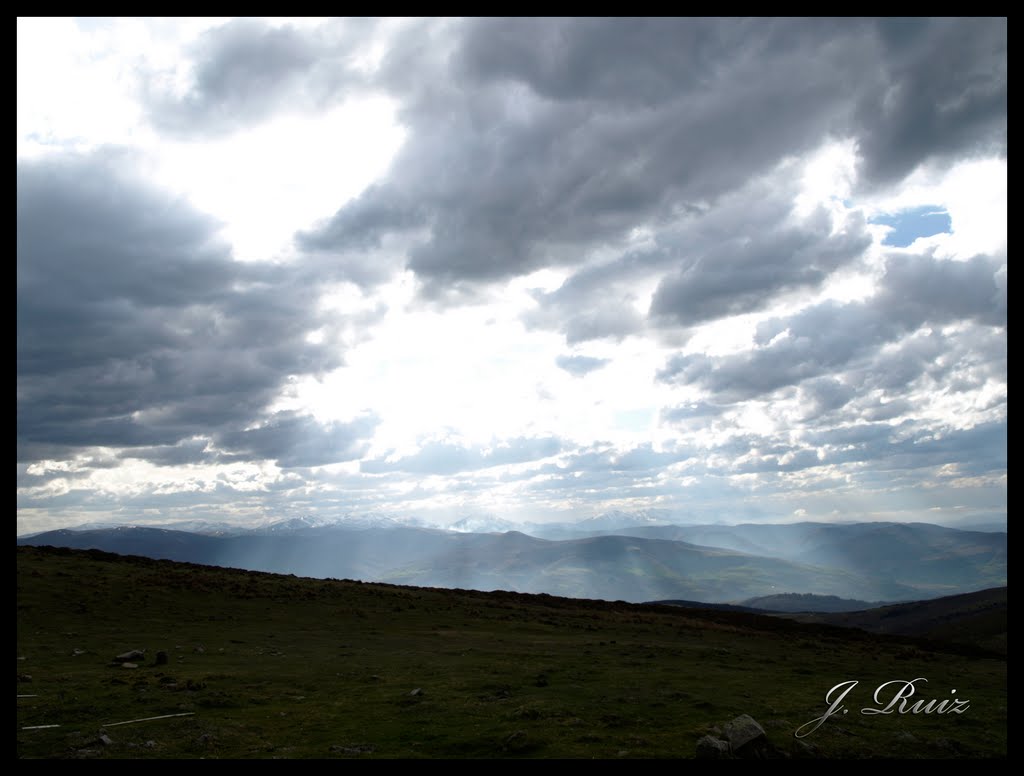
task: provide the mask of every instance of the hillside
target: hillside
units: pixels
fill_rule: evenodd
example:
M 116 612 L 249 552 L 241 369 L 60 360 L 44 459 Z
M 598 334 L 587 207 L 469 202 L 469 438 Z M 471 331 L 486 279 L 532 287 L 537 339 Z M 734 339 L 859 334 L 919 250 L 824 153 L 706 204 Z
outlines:
M 805 612 L 842 612 L 863 610 L 885 605 L 881 602 L 873 602 L 851 599 L 840 598 L 836 596 L 820 595 L 809 593 L 782 593 L 773 595 L 756 597 L 737 602 L 742 606 L 768 611 L 796 613 Z
M 861 629 L 877 633 L 906 635 L 941 641 L 972 644 L 1004 654 L 1006 649 L 1008 615 L 1006 586 L 937 599 L 904 603 L 845 613 L 822 613 L 793 615 L 794 619 L 804 622 L 814 622 Z
M 890 524 L 838 525 L 818 524 L 696 527 L 663 526 L 631 529 L 652 536 L 606 535 L 551 541 L 512 531 L 501 533 L 462 533 L 404 525 L 307 525 L 301 522 L 274 530 L 211 535 L 139 526 L 49 532 L 17 539 L 19 544 L 70 546 L 198 563 L 325 578 L 334 577 L 419 585 L 514 591 L 637 602 L 668 599 L 732 602 L 789 591 L 872 601 L 906 601 L 966 592 L 1006 582 L 1006 535 L 981 534 L 918 524 L 904 527 Z M 898 556 L 898 565 L 885 559 Z
M 925 523 L 804 523 L 634 527 L 620 531 L 624 535 L 674 540 L 833 568 L 914 588 L 925 595 L 911 596 L 919 598 L 958 594 L 1007 584 L 1007 534 L 953 529 Z M 875 596 L 833 593 L 846 598 L 908 600 L 904 595 Z M 787 588 L 791 592 L 827 593 L 821 590 Z
M 66 549 L 21 547 L 17 549 L 18 758 L 288 758 L 691 758 L 699 738 L 743 713 L 758 719 L 779 755 L 849 758 L 1006 757 L 1006 661 L 922 645 L 911 640 L 751 614 L 494 592 L 430 589 L 303 578 Z M 825 693 L 840 681 L 858 680 L 853 709 L 870 702 L 871 690 L 887 681 L 925 676 L 927 697 L 946 698 L 954 687 L 971 704 L 965 714 L 850 715 L 828 721 L 800 743 L 792 735 L 798 727 L 825 713 Z M 132 669 L 111 661 L 128 650 L 145 650 Z

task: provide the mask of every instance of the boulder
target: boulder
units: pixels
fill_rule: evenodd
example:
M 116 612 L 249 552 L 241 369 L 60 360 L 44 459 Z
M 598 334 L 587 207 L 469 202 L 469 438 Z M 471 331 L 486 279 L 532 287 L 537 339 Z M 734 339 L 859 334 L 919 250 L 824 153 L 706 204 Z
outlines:
M 709 735 L 705 735 L 698 740 L 696 747 L 696 759 L 726 759 L 730 758 L 730 748 L 727 742 Z
M 767 741 L 765 732 L 761 725 L 754 720 L 750 715 L 742 714 L 726 724 L 723 728 L 723 733 L 730 746 L 732 753 L 739 757 L 757 756 L 756 752 Z

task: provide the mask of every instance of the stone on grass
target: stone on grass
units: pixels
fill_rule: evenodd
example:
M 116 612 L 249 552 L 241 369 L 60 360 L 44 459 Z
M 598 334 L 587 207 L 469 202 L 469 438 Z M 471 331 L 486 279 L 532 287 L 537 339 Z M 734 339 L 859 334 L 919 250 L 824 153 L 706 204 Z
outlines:
M 733 753 L 739 757 L 743 757 L 753 752 L 762 744 L 766 742 L 766 735 L 764 729 L 749 714 L 742 714 L 725 725 L 723 731 L 725 738 L 728 742 Z
M 698 741 L 696 747 L 696 759 L 728 759 L 730 756 L 730 748 L 727 742 L 709 735 L 704 735 Z

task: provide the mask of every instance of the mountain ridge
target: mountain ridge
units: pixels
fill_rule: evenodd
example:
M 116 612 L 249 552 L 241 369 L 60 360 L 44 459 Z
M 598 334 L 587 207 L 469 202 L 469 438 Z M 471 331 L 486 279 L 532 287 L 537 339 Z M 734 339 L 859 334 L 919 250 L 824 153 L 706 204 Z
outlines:
M 787 591 L 886 602 L 931 598 L 1005 584 L 1006 553 L 1005 535 L 964 532 L 925 524 L 893 527 L 894 524 L 801 524 L 717 527 L 645 526 L 623 533 L 548 540 L 517 531 L 501 533 L 464 533 L 395 522 L 369 525 L 290 521 L 277 524 L 277 530 L 257 530 L 236 534 L 209 534 L 136 526 L 81 531 L 61 530 L 17 539 L 19 544 L 50 544 L 322 578 L 339 577 L 431 586 L 503 589 L 637 602 L 664 599 L 702 600 L 711 603 L 727 603 Z M 689 542 L 683 538 L 714 539 L 732 547 Z M 814 548 L 821 552 L 826 562 L 812 562 Z M 735 548 L 737 544 L 759 550 L 760 554 Z M 843 548 L 848 555 L 836 559 Z

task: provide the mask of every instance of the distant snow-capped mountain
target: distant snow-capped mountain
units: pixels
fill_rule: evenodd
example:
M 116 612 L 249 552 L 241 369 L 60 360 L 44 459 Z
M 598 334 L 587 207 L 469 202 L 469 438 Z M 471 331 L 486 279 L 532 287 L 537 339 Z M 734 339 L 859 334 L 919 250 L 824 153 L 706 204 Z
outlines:
M 613 510 L 591 518 L 580 521 L 575 524 L 577 528 L 584 531 L 597 530 L 606 530 L 625 527 L 632 527 L 648 525 L 673 525 L 673 514 L 670 510 L 656 509 L 629 511 Z
M 212 521 L 197 519 L 156 523 L 144 522 L 124 522 L 102 521 L 91 522 L 69 527 L 65 530 L 80 532 L 99 530 L 111 530 L 127 528 L 153 528 L 193 533 L 202 535 L 217 536 L 230 536 L 243 534 L 250 531 L 251 527 L 217 521 Z
M 522 526 L 512 522 L 490 515 L 484 515 L 467 516 L 447 526 L 447 530 L 462 533 L 504 533 L 510 531 L 522 530 Z
M 369 512 L 360 514 L 349 514 L 339 517 L 333 516 L 329 517 L 310 515 L 273 521 L 257 529 L 258 533 L 271 534 L 291 533 L 313 529 L 333 528 L 354 530 L 360 529 L 399 527 L 428 527 L 423 521 L 417 518 L 381 512 Z

